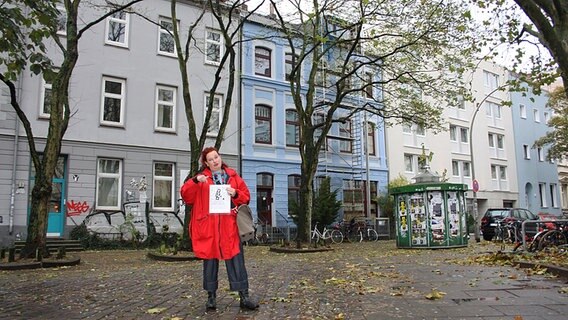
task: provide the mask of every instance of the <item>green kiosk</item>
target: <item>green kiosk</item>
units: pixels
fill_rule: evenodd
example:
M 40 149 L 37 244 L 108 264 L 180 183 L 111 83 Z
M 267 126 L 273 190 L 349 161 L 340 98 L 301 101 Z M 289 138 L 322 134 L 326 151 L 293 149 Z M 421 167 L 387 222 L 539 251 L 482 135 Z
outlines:
M 466 221 L 466 212 L 465 193 L 468 185 L 440 182 L 440 177 L 430 172 L 428 166 L 425 166 L 422 172 L 416 176 L 414 184 L 391 189 L 390 193 L 395 197 L 396 209 L 395 219 L 396 225 L 396 242 L 398 248 L 451 248 L 468 246 L 468 235 Z

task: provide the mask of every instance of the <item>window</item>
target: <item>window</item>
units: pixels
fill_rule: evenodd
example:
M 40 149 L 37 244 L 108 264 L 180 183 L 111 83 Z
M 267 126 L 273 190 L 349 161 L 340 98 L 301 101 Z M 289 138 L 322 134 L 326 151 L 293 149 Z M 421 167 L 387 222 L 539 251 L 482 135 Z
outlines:
M 530 159 L 530 147 L 528 145 L 524 144 L 523 146 L 523 150 L 524 158 L 526 159 Z
M 298 114 L 296 110 L 288 109 L 290 110 L 286 110 L 286 145 L 294 147 L 299 146 L 300 132 L 300 127 Z
M 66 35 L 67 21 L 67 13 L 65 8 L 60 6 L 57 6 L 57 10 L 59 11 L 57 18 L 57 34 L 60 35 L 64 36 Z
M 293 203 L 299 204 L 300 200 L 300 194 L 301 176 L 299 175 L 289 175 L 288 178 L 288 209 L 290 212 L 290 205 Z
M 489 118 L 490 117 L 497 119 L 501 119 L 501 112 L 502 106 L 491 102 L 487 102 L 486 105 L 486 114 Z
M 539 110 L 537 109 L 533 109 L 533 114 L 535 123 L 536 122 L 540 122 L 540 117 Z
M 206 30 L 206 53 L 205 58 L 206 63 L 219 64 L 221 61 L 223 44 L 222 41 L 221 33 L 211 30 Z
M 376 124 L 371 122 L 367 122 L 367 146 L 368 154 L 371 155 L 376 155 L 375 131 Z
M 498 87 L 499 81 L 499 77 L 498 75 L 488 71 L 483 70 L 484 78 L 484 85 L 487 89 L 491 91 L 497 89 Z
M 293 54 L 289 52 L 285 53 L 285 79 L 286 81 L 290 81 L 291 74 L 294 66 L 298 63 L 298 56 L 293 56 Z M 296 69 L 296 73 L 300 72 L 299 68 L 297 71 Z
M 543 207 L 547 207 L 546 194 L 546 184 L 544 183 L 539 183 L 539 192 L 540 206 Z
M 175 200 L 174 191 L 174 164 L 170 163 L 156 162 L 153 169 L 153 205 L 154 209 L 170 210 L 174 210 L 174 198 Z
M 461 127 L 460 130 L 460 136 L 461 142 L 466 143 L 468 143 L 468 129 L 463 127 Z
M 352 125 L 351 121 L 347 121 L 343 123 L 339 123 L 339 136 L 348 139 L 348 140 L 341 139 L 339 142 L 340 144 L 340 152 L 351 153 L 352 151 L 352 146 L 351 135 Z
M 177 89 L 172 87 L 161 86 L 157 86 L 156 91 L 156 118 L 155 129 L 161 131 L 168 131 L 172 132 L 175 131 L 176 98 Z
M 508 190 L 507 173 L 507 167 L 505 166 L 495 165 L 491 165 L 491 177 L 494 191 L 495 190 Z
M 126 47 L 128 46 L 128 32 L 129 14 L 124 11 L 120 11 L 114 13 L 107 18 L 106 23 L 106 36 L 105 43 L 115 45 Z
M 159 42 L 158 53 L 172 56 L 176 54 L 176 50 L 173 35 L 173 23 L 171 19 L 165 18 L 159 18 Z
M 125 80 L 113 78 L 105 77 L 103 79 L 103 85 L 101 115 L 101 124 L 112 125 L 124 125 L 123 120 L 125 93 Z
M 402 128 L 404 133 L 412 133 L 412 124 L 408 122 L 404 122 L 403 124 L 402 122 Z
M 96 201 L 96 209 L 111 209 L 118 210 L 120 209 L 122 189 L 122 161 L 118 159 L 110 159 L 100 158 L 97 163 L 97 170 Z
M 470 162 L 463 161 L 465 162 L 461 163 L 463 164 L 463 176 L 466 177 L 470 177 L 471 175 L 471 166 Z
M 255 47 L 255 74 L 260 76 L 271 77 L 271 50 L 267 48 L 263 47 Z
M 52 86 L 51 81 L 48 81 L 44 79 L 43 82 L 43 87 L 41 92 L 40 103 L 39 117 L 42 118 L 49 118 L 50 116 L 51 111 L 50 110 L 51 104 L 52 90 Z
M 544 153 L 543 149 L 539 147 L 538 149 L 537 147 L 538 160 L 539 162 L 543 162 L 544 160 Z
M 494 138 L 494 134 L 492 133 L 488 133 L 488 143 L 491 148 L 494 148 L 495 146 Z
M 414 125 L 416 126 L 416 135 L 423 136 L 425 136 L 425 130 L 423 126 L 423 125 L 418 124 Z
M 272 133 L 271 124 L 271 108 L 267 106 L 261 105 L 257 105 L 255 108 L 255 143 L 271 144 L 271 137 Z
M 221 123 L 222 111 L 221 103 L 222 97 L 219 95 L 215 95 L 214 97 L 211 115 L 209 119 L 208 125 L 207 136 L 216 136 L 218 135 Z M 208 92 L 205 99 L 204 117 L 206 116 L 206 112 L 210 102 L 210 97 Z
M 496 135 L 497 141 L 497 148 L 500 149 L 504 149 L 504 137 L 505 136 L 497 134 L 499 135 Z
M 404 155 L 405 171 L 409 173 L 415 172 L 414 171 L 415 166 L 414 155 L 410 154 L 406 154 Z
M 456 134 L 457 129 L 455 125 L 450 125 L 450 131 L 449 129 L 450 135 L 450 141 L 457 141 L 457 132 Z
M 325 121 L 325 114 L 322 112 L 315 112 L 313 116 L 313 123 L 314 125 L 323 124 Z M 318 127 L 314 129 L 314 139 L 317 140 L 321 136 L 323 129 L 320 127 Z
M 526 119 L 527 115 L 527 113 L 526 106 L 522 104 L 520 104 L 520 116 L 522 119 Z
M 547 125 L 550 119 L 550 114 L 548 112 L 544 112 L 543 114 L 544 118 L 544 121 Z
M 454 176 L 458 176 L 460 175 L 459 166 L 459 162 L 455 160 L 452 160 L 452 175 Z
M 555 184 L 550 184 L 549 186 L 550 190 L 551 206 L 552 207 L 558 207 L 557 196 L 557 185 Z
M 374 84 L 373 78 L 373 74 L 369 72 L 365 73 L 365 86 L 366 84 L 365 90 L 364 88 L 366 98 L 372 99 L 373 97 L 373 82 Z

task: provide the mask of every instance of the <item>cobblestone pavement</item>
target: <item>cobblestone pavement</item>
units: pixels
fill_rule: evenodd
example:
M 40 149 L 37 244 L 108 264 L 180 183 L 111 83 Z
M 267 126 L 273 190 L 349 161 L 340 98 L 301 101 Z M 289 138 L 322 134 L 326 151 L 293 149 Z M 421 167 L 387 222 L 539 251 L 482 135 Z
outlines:
M 270 252 L 268 247 L 246 247 L 245 254 L 252 294 L 260 299 L 261 305 L 258 311 L 240 311 L 237 295 L 227 291 L 228 285 L 225 268 L 220 269 L 220 289 L 218 293 L 218 311 L 205 312 L 206 293 L 201 289 L 201 261 L 177 262 L 161 262 L 147 258 L 145 251 L 107 251 L 78 253 L 82 264 L 72 267 L 0 272 L 0 319 L 512 319 L 565 319 L 568 312 L 568 294 L 559 292 L 567 286 L 566 279 L 552 278 L 542 275 L 527 275 L 524 271 L 509 267 L 466 266 L 453 263 L 447 260 L 462 259 L 487 249 L 474 244 L 467 248 L 430 250 L 396 249 L 393 241 L 381 241 L 376 243 L 344 244 L 334 246 L 334 251 L 318 253 L 284 254 Z

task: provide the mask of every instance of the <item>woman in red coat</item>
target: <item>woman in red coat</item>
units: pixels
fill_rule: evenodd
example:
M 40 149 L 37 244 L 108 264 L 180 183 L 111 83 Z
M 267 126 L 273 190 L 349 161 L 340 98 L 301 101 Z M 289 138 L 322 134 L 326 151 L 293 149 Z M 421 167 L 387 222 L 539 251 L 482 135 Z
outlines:
M 207 309 L 216 309 L 216 291 L 218 287 L 218 276 L 219 260 L 225 260 L 231 290 L 239 292 L 241 308 L 252 309 L 258 308 L 259 304 L 248 296 L 248 277 L 244 261 L 243 248 L 241 243 L 236 220 L 236 208 L 242 204 L 248 204 L 250 200 L 250 193 L 244 180 L 231 168 L 223 162 L 217 150 L 211 146 L 203 150 L 200 159 L 203 165 L 202 171 L 192 178 L 186 180 L 181 189 L 181 195 L 186 204 L 191 206 L 190 234 L 194 252 L 197 257 L 203 259 L 203 288 L 208 292 Z M 227 212 L 211 213 L 210 206 L 210 190 L 212 185 L 226 185 L 225 189 L 231 201 L 231 209 Z

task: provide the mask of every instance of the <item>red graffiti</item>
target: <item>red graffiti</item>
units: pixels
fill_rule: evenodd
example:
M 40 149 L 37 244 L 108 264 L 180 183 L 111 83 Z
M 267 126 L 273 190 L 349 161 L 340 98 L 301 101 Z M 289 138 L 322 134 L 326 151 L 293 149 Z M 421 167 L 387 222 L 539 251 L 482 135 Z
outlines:
M 67 202 L 66 201 L 67 216 L 75 216 L 79 215 L 88 211 L 90 207 L 87 203 L 86 201 L 80 202 L 76 202 L 72 200 Z

